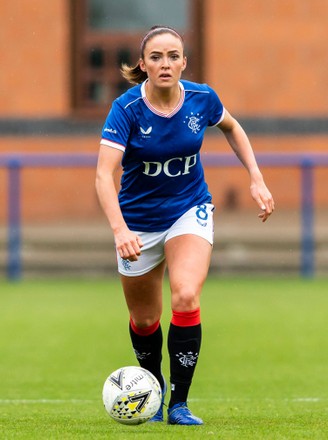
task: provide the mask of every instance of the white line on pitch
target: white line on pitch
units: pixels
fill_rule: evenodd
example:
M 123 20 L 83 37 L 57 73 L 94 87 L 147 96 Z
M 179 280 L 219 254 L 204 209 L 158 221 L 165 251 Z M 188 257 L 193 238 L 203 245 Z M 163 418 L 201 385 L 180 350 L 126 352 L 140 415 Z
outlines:
M 219 398 L 212 398 L 208 399 L 204 398 L 195 398 L 187 399 L 192 402 L 203 401 L 207 400 L 211 401 L 224 402 L 232 402 L 237 401 L 241 402 L 246 401 L 244 402 L 260 401 L 277 402 L 281 401 L 290 402 L 316 402 L 327 401 L 328 399 L 328 398 L 312 397 L 306 397 L 284 398 L 246 398 L 248 397 L 240 398 L 236 397 L 236 398 L 228 398 L 221 397 L 223 398 L 217 397 Z
M 78 404 L 93 403 L 97 400 L 85 399 L 0 399 L 0 404 L 37 404 L 41 403 L 50 404 L 62 404 L 67 403 Z
M 224 403 L 225 402 L 249 402 L 260 401 L 277 402 L 281 401 L 290 402 L 305 402 L 314 403 L 318 402 L 327 401 L 328 398 L 310 397 L 281 398 L 237 398 L 229 398 L 219 397 L 214 399 L 200 398 L 193 398 L 189 399 L 190 402 L 205 401 L 215 401 Z M 93 404 L 96 402 L 101 402 L 101 399 L 52 399 L 44 398 L 42 399 L 0 399 L 0 404 L 55 404 Z

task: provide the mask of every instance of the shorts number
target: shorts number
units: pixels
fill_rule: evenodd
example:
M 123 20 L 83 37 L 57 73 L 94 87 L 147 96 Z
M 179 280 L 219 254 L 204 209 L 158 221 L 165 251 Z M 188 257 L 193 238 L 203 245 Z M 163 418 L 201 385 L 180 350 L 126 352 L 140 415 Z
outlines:
M 205 204 L 201 204 L 203 205 L 198 205 L 197 208 L 196 215 L 198 218 L 199 219 L 203 221 L 206 221 L 208 218 L 207 208 Z

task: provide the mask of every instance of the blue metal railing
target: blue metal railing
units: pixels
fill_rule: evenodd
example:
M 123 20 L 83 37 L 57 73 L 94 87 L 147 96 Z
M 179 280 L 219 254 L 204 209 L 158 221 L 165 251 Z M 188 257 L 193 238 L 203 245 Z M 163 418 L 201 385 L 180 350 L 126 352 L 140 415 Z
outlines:
M 301 173 L 301 251 L 300 272 L 302 277 L 313 277 L 315 272 L 315 247 L 314 224 L 314 172 L 315 168 L 328 166 L 328 153 L 261 153 L 256 155 L 257 161 L 260 167 L 276 167 L 280 168 L 293 167 L 300 169 Z M 240 163 L 236 156 L 229 154 L 224 154 L 212 153 L 212 154 L 203 154 L 202 159 L 204 166 L 210 167 L 220 167 L 218 166 L 231 167 L 240 166 Z
M 21 168 L 33 168 L 56 167 L 67 168 L 90 167 L 95 167 L 97 162 L 97 156 L 94 154 L 0 154 L 0 167 L 8 168 L 8 240 L 7 247 L 8 251 L 7 266 L 7 277 L 11 280 L 17 280 L 21 278 L 22 274 L 21 247 L 21 196 L 20 192 L 21 188 Z
M 25 168 L 62 167 L 70 168 L 89 167 L 96 167 L 97 159 L 97 154 L 45 154 L 0 154 L 0 167 L 6 167 L 8 172 L 8 252 L 7 275 L 9 279 L 14 280 L 20 279 L 22 275 L 21 248 L 21 169 Z M 328 167 L 328 154 L 324 153 L 259 153 L 256 157 L 260 167 L 295 167 L 301 169 L 301 220 L 302 224 L 300 273 L 304 277 L 313 277 L 315 270 L 315 259 L 314 252 L 315 248 L 314 229 L 314 171 L 316 167 Z M 215 153 L 204 153 L 201 158 L 205 167 L 236 167 L 241 165 L 238 159 L 233 154 Z

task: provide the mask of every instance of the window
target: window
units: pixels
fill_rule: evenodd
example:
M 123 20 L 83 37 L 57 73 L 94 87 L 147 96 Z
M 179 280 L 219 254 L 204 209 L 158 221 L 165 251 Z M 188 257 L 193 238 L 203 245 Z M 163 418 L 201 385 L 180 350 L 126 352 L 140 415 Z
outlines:
M 82 0 L 76 1 L 72 0 L 72 24 L 74 37 L 73 54 L 73 105 L 77 114 L 88 116 L 103 117 L 112 101 L 130 86 L 122 77 L 120 73 L 120 67 L 123 62 L 134 66 L 139 57 L 139 43 L 146 30 L 156 24 L 160 24 L 172 26 L 184 36 L 187 56 L 191 55 L 188 61 L 188 66 L 184 74 L 184 78 L 196 81 L 201 81 L 201 52 L 200 30 L 201 24 L 201 0 Z

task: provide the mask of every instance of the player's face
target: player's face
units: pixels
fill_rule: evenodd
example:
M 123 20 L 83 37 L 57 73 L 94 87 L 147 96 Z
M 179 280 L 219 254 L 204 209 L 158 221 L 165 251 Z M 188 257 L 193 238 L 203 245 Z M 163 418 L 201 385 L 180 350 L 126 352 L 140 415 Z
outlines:
M 177 37 L 169 33 L 156 35 L 147 42 L 144 51 L 144 58 L 140 60 L 140 68 L 147 73 L 149 81 L 155 86 L 164 88 L 171 87 L 177 84 L 186 65 L 186 58 L 183 53 L 183 46 L 181 40 Z

